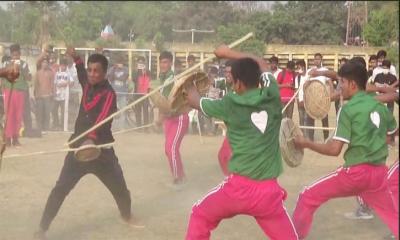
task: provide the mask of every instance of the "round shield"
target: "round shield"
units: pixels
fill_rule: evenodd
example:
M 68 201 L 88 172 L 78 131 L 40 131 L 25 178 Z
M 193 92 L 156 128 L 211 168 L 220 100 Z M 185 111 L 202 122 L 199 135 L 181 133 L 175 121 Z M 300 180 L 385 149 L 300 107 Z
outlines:
M 318 80 L 309 80 L 308 84 L 304 86 L 304 106 L 307 113 L 310 116 L 314 119 L 318 120 L 322 119 L 326 117 L 330 109 L 331 103 L 330 94 L 325 84 Z
M 186 89 L 192 84 L 194 84 L 201 96 L 205 96 L 207 94 L 210 87 L 210 83 L 208 77 L 206 73 L 201 71 L 197 71 L 183 77 L 178 80 L 172 89 L 169 96 L 169 100 L 171 104 L 171 110 L 173 113 L 180 114 L 189 112 L 191 109 L 187 102 L 186 97 Z
M 281 154 L 283 159 L 287 164 L 288 166 L 292 167 L 296 167 L 300 165 L 302 161 L 305 152 L 301 149 L 297 149 L 294 144 L 293 139 L 297 136 L 302 135 L 300 128 L 289 118 L 284 118 L 281 123 L 279 139 L 280 145 Z

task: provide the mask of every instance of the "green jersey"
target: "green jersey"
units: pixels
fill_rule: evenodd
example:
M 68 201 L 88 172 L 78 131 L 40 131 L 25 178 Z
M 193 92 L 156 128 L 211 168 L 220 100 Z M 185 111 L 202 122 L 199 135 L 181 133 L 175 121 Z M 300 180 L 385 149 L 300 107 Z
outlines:
M 162 85 L 166 81 L 172 81 L 172 80 L 174 76 L 174 72 L 171 70 L 167 71 L 169 72 L 164 73 L 160 73 L 159 78 L 159 79 Z M 173 87 L 173 84 L 169 84 L 171 85 L 166 86 L 161 89 L 161 92 L 163 96 L 168 97 Z
M 337 120 L 337 127 L 333 137 L 333 139 L 345 142 L 349 145 L 344 155 L 345 167 L 364 163 L 377 164 L 375 165 L 384 164 L 388 155 L 388 149 L 386 141 L 387 134 L 393 134 L 397 129 L 396 122 L 393 116 L 384 105 L 376 100 L 370 95 L 362 91 L 357 93 L 339 110 Z
M 20 59 L 19 70 L 20 74 L 13 84 L 13 89 L 21 91 L 26 91 L 29 89 L 28 78 L 30 71 L 28 65 L 25 61 L 21 60 Z M 7 89 L 11 89 L 11 83 L 5 79 L 3 77 L 2 82 L 2 84 L 3 88 Z M 7 65 L 12 63 L 6 63 L 5 66 L 9 66 Z
M 229 171 L 241 175 L 257 180 L 269 179 L 278 177 L 282 171 L 282 164 L 279 143 L 279 133 L 282 115 L 281 113 L 282 107 L 280 99 L 279 90 L 276 82 L 273 78 L 264 88 L 259 88 L 250 90 L 241 95 L 230 92 L 221 99 L 215 100 L 206 98 L 202 98 L 200 102 L 201 109 L 205 115 L 223 120 L 227 127 L 227 137 L 232 149 L 232 157 L 229 163 Z

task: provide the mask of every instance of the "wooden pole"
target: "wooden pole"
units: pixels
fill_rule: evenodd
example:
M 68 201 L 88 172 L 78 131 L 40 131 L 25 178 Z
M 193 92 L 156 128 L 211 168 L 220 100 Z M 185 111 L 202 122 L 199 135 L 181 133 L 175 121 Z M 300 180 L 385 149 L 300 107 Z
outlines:
M 161 89 L 175 82 L 174 79 L 178 79 L 178 80 L 187 74 L 190 73 L 206 62 L 207 62 L 215 58 L 215 56 L 211 56 L 198 63 L 179 74 L 175 76 L 172 80 L 167 82 L 148 93 L 148 94 L 141 97 L 135 101 L 122 108 L 118 111 L 110 115 L 81 134 L 64 145 L 69 145 L 74 143 L 82 138 L 88 134 L 112 119 L 114 117 L 124 112 L 151 96 L 157 92 Z M 252 32 L 230 44 L 229 48 L 237 47 L 236 46 L 245 41 L 254 35 Z

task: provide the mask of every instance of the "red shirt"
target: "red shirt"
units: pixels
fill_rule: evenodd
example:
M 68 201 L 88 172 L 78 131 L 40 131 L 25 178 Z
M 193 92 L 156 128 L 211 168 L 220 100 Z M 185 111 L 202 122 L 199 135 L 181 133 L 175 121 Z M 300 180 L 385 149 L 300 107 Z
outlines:
M 294 93 L 294 85 L 295 73 L 284 70 L 278 74 L 277 80 L 278 84 L 289 84 L 293 87 L 286 87 L 280 88 L 280 90 L 281 102 L 286 103 L 293 97 Z
M 137 93 L 146 94 L 148 91 L 150 83 L 150 76 L 147 74 L 139 74 L 137 77 L 136 85 L 137 83 L 136 92 Z

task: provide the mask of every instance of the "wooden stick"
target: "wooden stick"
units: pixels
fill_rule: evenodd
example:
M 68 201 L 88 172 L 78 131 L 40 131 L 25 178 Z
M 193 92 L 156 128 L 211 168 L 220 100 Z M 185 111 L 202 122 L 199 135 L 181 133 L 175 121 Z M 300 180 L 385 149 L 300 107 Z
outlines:
M 122 113 L 126 111 L 140 102 L 146 99 L 150 96 L 154 94 L 164 87 L 174 83 L 173 79 L 172 81 L 171 81 L 160 86 L 148 93 L 148 94 L 141 97 L 135 101 L 122 108 L 118 111 L 110 115 L 106 118 L 93 126 L 89 129 L 78 136 L 67 143 L 65 145 L 67 146 L 79 140 L 88 134 L 112 119 L 113 117 Z M 191 67 L 180 74 L 176 75 L 174 78 L 179 80 L 181 77 L 191 72 L 196 69 L 204 63 L 209 61 L 215 58 L 215 56 L 212 56 L 207 58 Z M 253 33 L 250 33 L 245 36 L 230 44 L 229 47 L 232 48 L 238 45 L 248 39 L 254 35 Z
M 203 144 L 204 144 L 204 143 L 202 135 L 200 123 L 199 118 L 199 112 L 200 111 L 196 110 L 197 114 L 196 113 L 197 126 L 199 134 L 200 139 L 200 143 Z
M 313 126 L 315 127 L 311 126 L 299 126 L 300 129 L 308 129 L 323 130 L 331 130 L 333 131 L 337 129 L 334 127 L 317 127 Z
M 28 153 L 22 154 L 13 154 L 5 156 L 3 157 L 6 158 L 14 158 L 31 156 L 49 154 L 64 152 L 67 152 L 80 150 L 83 148 L 67 148 L 65 149 L 61 149 L 50 151 L 41 151 Z M 115 144 L 115 142 L 111 142 L 113 143 L 108 143 L 99 145 L 95 145 L 95 148 L 100 148 L 109 147 Z
M 300 90 L 300 88 L 299 88 L 292 97 L 289 101 L 284 107 L 282 110 L 282 113 L 284 113 L 287 108 L 296 97 Z
M 128 132 L 142 129 L 154 126 L 155 124 L 156 123 L 153 123 L 145 125 L 142 126 L 129 129 L 121 130 L 114 133 L 112 134 L 115 135 Z

